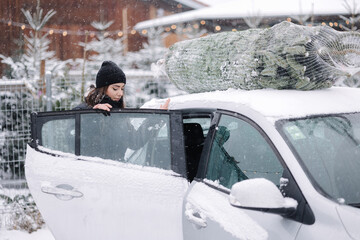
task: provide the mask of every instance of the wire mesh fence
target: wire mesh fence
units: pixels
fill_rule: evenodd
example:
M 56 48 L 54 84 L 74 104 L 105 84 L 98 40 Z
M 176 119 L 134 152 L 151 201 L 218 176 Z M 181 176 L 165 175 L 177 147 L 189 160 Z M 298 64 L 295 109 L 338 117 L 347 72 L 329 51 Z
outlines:
M 70 110 L 81 102 L 86 91 L 95 81 L 96 73 L 88 74 L 84 76 L 77 72 L 71 72 L 65 77 L 55 77 L 47 74 L 43 83 L 35 82 L 28 80 L 8 80 L 0 79 L 0 229 L 13 223 L 24 211 L 31 210 L 35 204 L 27 187 L 24 168 L 25 162 L 27 144 L 30 140 L 30 113 L 36 111 L 53 111 Z M 154 77 L 151 72 L 130 70 L 125 72 L 127 76 L 127 84 L 125 90 L 125 101 L 127 107 L 139 107 L 145 102 L 153 98 L 164 98 L 178 95 L 182 93 L 170 82 L 166 76 Z

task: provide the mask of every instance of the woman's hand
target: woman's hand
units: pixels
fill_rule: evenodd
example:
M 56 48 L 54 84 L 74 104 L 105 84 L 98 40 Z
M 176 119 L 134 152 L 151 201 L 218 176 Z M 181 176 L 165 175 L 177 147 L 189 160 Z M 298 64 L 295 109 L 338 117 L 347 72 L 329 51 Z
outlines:
M 93 109 L 99 109 L 107 111 L 110 111 L 112 107 L 110 104 L 106 103 L 102 104 L 98 104 L 93 107 Z
M 165 103 L 160 105 L 160 109 L 167 110 L 168 110 L 168 107 L 170 102 L 170 98 L 168 98 Z

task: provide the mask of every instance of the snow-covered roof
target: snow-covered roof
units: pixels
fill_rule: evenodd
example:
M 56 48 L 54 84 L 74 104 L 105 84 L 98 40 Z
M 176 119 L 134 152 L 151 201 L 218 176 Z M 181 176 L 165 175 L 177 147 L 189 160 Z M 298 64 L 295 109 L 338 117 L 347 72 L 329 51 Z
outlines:
M 176 0 L 176 2 L 178 2 L 191 8 L 195 9 L 199 9 L 209 5 L 206 4 L 201 1 L 193 0 Z
M 207 6 L 211 6 L 216 5 L 220 3 L 222 4 L 225 3 L 233 1 L 234 0 L 194 0 L 201 3 Z
M 352 112 L 360 112 L 360 89 L 356 88 L 340 87 L 334 87 L 327 89 L 313 90 L 309 91 L 289 90 L 275 90 L 271 89 L 249 90 L 251 91 L 231 89 L 224 91 L 218 91 L 184 95 L 171 98 L 169 109 L 198 108 L 219 108 L 236 111 L 245 106 L 258 112 L 271 121 L 275 121 L 279 119 L 283 119 L 305 117 L 311 115 L 328 114 Z M 149 108 L 159 106 L 163 100 L 154 100 L 146 104 L 142 107 Z
M 210 19 L 238 19 L 246 17 L 268 17 L 285 16 L 289 17 L 303 15 L 331 15 L 348 14 L 343 1 L 339 0 L 270 0 L 225 0 L 220 3 L 216 4 L 214 0 L 211 2 L 212 6 L 194 10 L 150 20 L 140 22 L 135 25 L 135 29 L 143 29 L 160 26 L 169 25 L 177 23 L 194 21 L 198 21 Z

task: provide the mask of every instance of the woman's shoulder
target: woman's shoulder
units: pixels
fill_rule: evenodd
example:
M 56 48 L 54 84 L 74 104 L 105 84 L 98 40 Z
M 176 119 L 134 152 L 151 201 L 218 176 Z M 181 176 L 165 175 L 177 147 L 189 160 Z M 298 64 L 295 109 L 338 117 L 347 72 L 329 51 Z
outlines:
M 79 110 L 92 109 L 92 107 L 87 104 L 88 103 L 83 102 L 82 103 L 73 108 L 72 110 Z

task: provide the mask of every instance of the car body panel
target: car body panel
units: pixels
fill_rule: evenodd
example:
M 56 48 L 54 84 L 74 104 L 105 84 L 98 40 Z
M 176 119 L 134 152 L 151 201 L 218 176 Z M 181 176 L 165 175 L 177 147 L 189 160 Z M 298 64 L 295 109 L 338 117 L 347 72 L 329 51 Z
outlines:
M 342 222 L 343 223 L 346 230 L 352 238 L 356 239 L 360 239 L 359 225 L 358 224 L 360 221 L 360 209 L 355 209 L 351 207 L 344 205 L 338 205 L 336 209 Z
M 183 217 L 184 240 L 197 239 L 227 239 L 231 240 L 240 239 L 294 239 L 301 225 L 301 223 L 283 217 L 275 214 L 237 208 L 229 204 L 229 195 L 215 188 L 216 184 L 207 182 L 206 183 L 194 181 L 191 185 L 185 198 L 183 207 L 185 213 Z M 188 216 L 190 210 L 199 217 L 201 216 L 207 224 L 205 227 L 199 228 L 196 223 L 190 222 Z
M 148 239 L 149 234 L 155 239 L 182 239 L 181 220 L 181 211 L 182 199 L 188 186 L 187 180 L 169 170 L 163 170 L 150 167 L 144 167 L 105 160 L 88 158 L 84 157 L 80 160 L 74 155 L 61 157 L 44 152 L 39 152 L 28 146 L 26 168 L 26 175 L 31 192 L 48 226 L 56 238 L 65 240 L 80 239 Z M 55 188 L 62 185 L 71 186 L 83 195 L 79 197 L 69 198 L 64 193 L 56 194 L 43 192 L 46 189 Z M 153 231 L 161 226 L 162 231 Z

